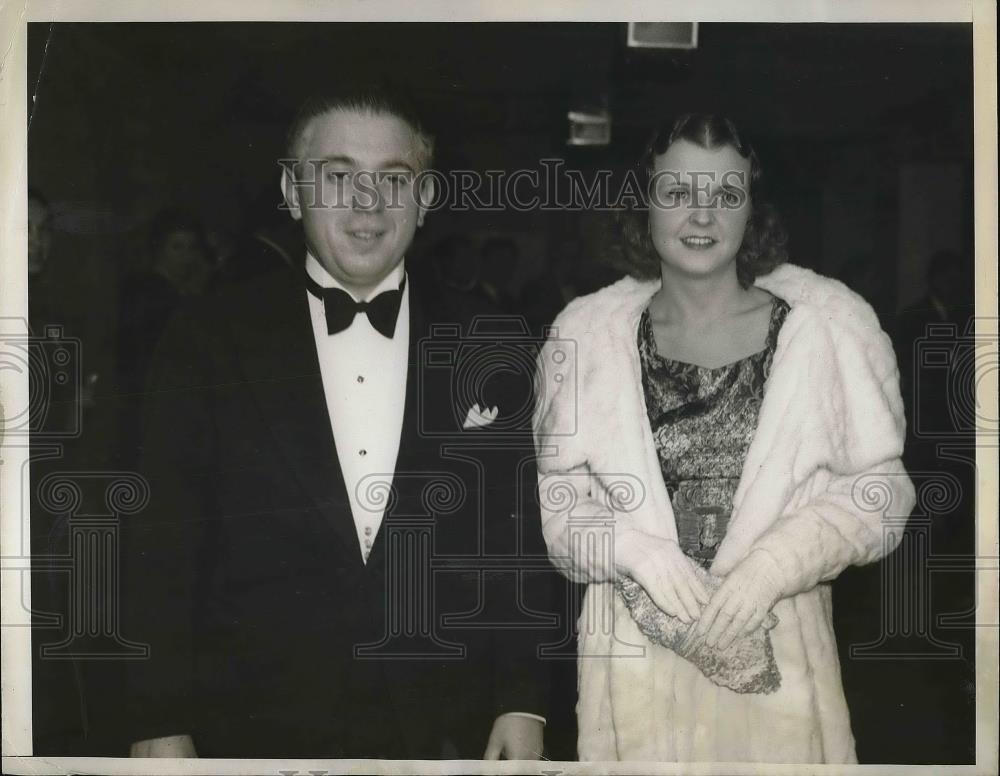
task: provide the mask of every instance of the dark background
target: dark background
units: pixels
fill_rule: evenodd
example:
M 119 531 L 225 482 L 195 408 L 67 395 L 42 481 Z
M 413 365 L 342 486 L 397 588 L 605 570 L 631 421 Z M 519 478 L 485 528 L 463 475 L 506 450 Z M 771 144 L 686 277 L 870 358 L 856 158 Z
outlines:
M 582 170 L 631 165 L 657 117 L 700 108 L 729 113 L 754 140 L 771 184 L 771 193 L 791 232 L 793 261 L 830 274 L 862 278 L 875 308 L 889 315 L 922 294 L 923 267 L 934 248 L 971 249 L 972 75 L 971 26 L 956 24 L 702 24 L 697 50 L 680 52 L 627 49 L 622 24 L 274 24 L 252 23 L 34 24 L 29 32 L 29 167 L 31 179 L 55 205 L 56 254 L 85 286 L 88 302 L 113 298 L 114 277 L 142 262 L 147 220 L 165 204 L 182 204 L 202 214 L 210 227 L 230 237 L 241 232 L 248 210 L 279 203 L 278 164 L 288 123 L 303 96 L 335 80 L 382 72 L 412 90 L 438 137 L 438 168 L 497 169 L 538 168 L 539 159 L 561 157 Z M 594 213 L 435 213 L 413 251 L 418 254 L 439 236 L 459 229 L 477 235 L 508 234 L 520 237 L 527 250 L 516 284 L 535 273 L 567 242 L 576 243 L 581 263 L 606 263 L 614 249 Z M 568 149 L 566 111 L 606 93 L 612 114 L 612 143 L 604 149 Z
M 46 306 L 60 312 L 83 342 L 85 371 L 100 375 L 97 405 L 74 454 L 92 468 L 118 466 L 115 359 L 121 279 L 148 264 L 145 243 L 148 221 L 162 206 L 183 205 L 199 214 L 222 246 L 236 241 L 262 212 L 270 219 L 280 203 L 278 164 L 288 123 L 301 98 L 323 85 L 358 75 L 386 74 L 412 91 L 437 135 L 438 169 L 533 169 L 542 158 L 564 158 L 570 168 L 623 170 L 635 161 L 654 121 L 677 112 L 708 110 L 727 113 L 753 138 L 770 183 L 771 196 L 789 226 L 792 261 L 843 279 L 870 300 L 891 332 L 898 312 L 921 297 L 928 258 L 936 249 L 951 248 L 967 258 L 962 271 L 972 273 L 972 25 L 946 24 L 702 24 L 697 50 L 676 52 L 628 49 L 624 24 L 355 24 L 297 23 L 45 24 L 29 24 L 29 179 L 51 202 L 53 283 L 46 288 Z M 874 650 L 865 660 L 850 657 L 849 646 L 878 639 L 883 565 L 846 574 L 835 595 L 845 681 L 861 762 L 972 762 L 974 745 L 972 628 L 952 629 L 939 638 L 964 644 L 961 658 L 929 659 L 923 651 Z M 510 236 L 520 247 L 520 262 L 508 286 L 513 299 L 548 267 L 569 255 L 579 290 L 594 288 L 622 273 L 619 245 L 606 212 L 433 213 L 408 258 L 425 262 L 440 238 L 463 232 L 478 246 L 490 236 Z M 36 668 L 36 753 L 116 753 L 112 677 L 85 665 L 71 678 L 83 698 L 45 667 Z M 566 112 L 604 95 L 612 117 L 612 142 L 604 148 L 568 148 Z M 557 669 L 557 701 L 548 731 L 552 759 L 573 758 L 574 668 L 570 660 Z M 972 555 L 972 501 L 968 493 L 957 515 L 949 516 L 949 552 Z M 935 613 L 960 611 L 971 599 L 971 576 L 951 575 L 947 594 L 934 598 Z M 81 730 L 67 733 L 46 709 L 83 709 Z M 933 451 L 916 464 L 925 473 L 937 471 Z M 971 484 L 971 468 L 962 463 L 956 476 Z

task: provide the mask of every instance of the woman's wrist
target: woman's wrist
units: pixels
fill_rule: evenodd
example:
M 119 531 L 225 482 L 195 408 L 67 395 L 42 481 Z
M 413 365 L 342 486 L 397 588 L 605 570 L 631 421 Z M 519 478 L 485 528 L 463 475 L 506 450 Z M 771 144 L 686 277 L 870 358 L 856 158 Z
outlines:
M 622 575 L 634 577 L 637 547 L 635 531 L 620 528 L 614 533 L 612 565 L 615 576 Z
M 630 528 L 625 528 L 615 532 L 614 553 L 614 567 L 617 574 L 624 574 L 634 578 L 641 575 L 642 571 L 666 560 L 664 551 L 670 545 L 676 546 L 677 542 Z
M 749 577 L 768 591 L 771 597 L 776 601 L 786 596 L 784 575 L 778 562 L 768 550 L 762 548 L 752 549 L 741 565 L 745 565 Z

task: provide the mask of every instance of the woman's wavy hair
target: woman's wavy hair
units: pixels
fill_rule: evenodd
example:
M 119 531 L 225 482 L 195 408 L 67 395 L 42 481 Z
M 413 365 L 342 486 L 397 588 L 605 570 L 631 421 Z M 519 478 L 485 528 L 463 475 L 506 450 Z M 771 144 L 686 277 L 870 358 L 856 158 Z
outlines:
M 736 258 L 738 280 L 744 288 L 750 286 L 758 276 L 766 274 L 787 260 L 787 234 L 776 211 L 763 196 L 762 171 L 759 159 L 754 149 L 730 119 L 716 114 L 692 114 L 683 115 L 673 121 L 660 124 L 653 133 L 634 171 L 648 203 L 653 198 L 649 189 L 654 173 L 654 158 L 664 153 L 676 141 L 685 139 L 707 150 L 730 145 L 744 158 L 749 159 L 751 165 L 749 194 L 751 202 L 751 211 L 742 242 Z M 622 234 L 630 274 L 641 279 L 658 278 L 660 260 L 650 236 L 648 207 L 632 204 L 617 212 L 617 221 Z

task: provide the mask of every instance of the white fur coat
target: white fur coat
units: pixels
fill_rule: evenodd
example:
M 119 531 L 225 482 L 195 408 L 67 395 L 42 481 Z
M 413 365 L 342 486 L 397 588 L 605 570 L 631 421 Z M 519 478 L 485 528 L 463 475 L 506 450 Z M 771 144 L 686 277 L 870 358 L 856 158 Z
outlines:
M 544 533 L 552 562 L 574 581 L 589 583 L 580 620 L 579 755 L 584 760 L 855 762 L 855 753 L 832 626 L 829 582 L 848 565 L 872 562 L 895 548 L 914 500 L 913 488 L 901 464 L 904 420 L 894 353 L 870 306 L 843 285 L 794 265 L 783 265 L 755 283 L 788 302 L 791 309 L 780 332 L 754 435 L 734 498 L 734 510 L 711 572 L 725 576 L 753 549 L 770 551 L 785 574 L 785 591 L 795 591 L 773 607 L 780 624 L 770 633 L 783 684 L 773 695 L 740 695 L 709 682 L 693 665 L 643 638 L 613 588 L 615 552 L 627 552 L 649 535 L 677 540 L 676 526 L 647 417 L 636 338 L 639 317 L 660 284 L 627 278 L 570 304 L 555 321 L 555 332 L 541 351 L 535 427 Z

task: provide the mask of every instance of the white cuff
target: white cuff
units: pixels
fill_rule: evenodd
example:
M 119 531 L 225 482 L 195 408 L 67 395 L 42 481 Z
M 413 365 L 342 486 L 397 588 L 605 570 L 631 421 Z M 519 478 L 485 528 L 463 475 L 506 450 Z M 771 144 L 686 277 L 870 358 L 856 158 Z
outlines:
M 546 718 L 532 713 L 515 711 L 513 712 L 508 712 L 501 715 L 497 719 L 507 716 L 520 716 L 540 721 L 544 726 L 547 722 Z

